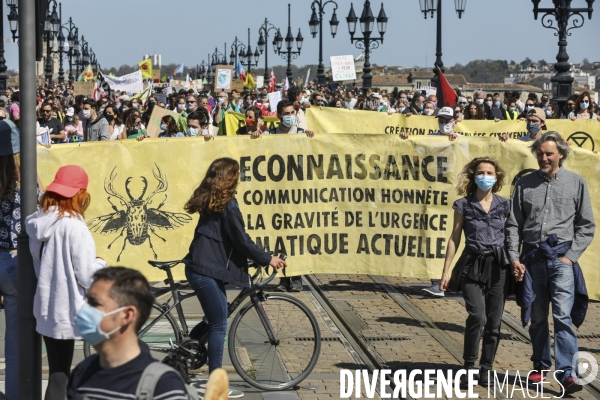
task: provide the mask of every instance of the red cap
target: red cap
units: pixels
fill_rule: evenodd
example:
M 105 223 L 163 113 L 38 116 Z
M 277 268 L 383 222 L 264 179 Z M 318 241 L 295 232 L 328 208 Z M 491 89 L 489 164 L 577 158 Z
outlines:
M 47 191 L 56 193 L 67 198 L 72 198 L 82 189 L 87 189 L 88 183 L 88 175 L 81 167 L 74 165 L 68 165 L 60 168 L 57 172 L 54 181 L 47 187 Z

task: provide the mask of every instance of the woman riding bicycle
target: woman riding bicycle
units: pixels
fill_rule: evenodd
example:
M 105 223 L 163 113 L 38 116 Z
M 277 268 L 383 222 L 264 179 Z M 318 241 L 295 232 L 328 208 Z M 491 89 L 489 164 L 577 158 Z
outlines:
M 227 282 L 240 287 L 250 287 L 250 280 L 247 270 L 247 258 L 252 259 L 260 265 L 270 265 L 277 270 L 285 265 L 284 261 L 278 257 L 270 255 L 256 245 L 245 231 L 242 216 L 235 195 L 240 175 L 238 162 L 230 158 L 219 158 L 210 165 L 203 180 L 184 207 L 187 212 L 191 214 L 198 212 L 200 217 L 188 254 L 185 258 L 185 271 L 187 279 L 195 291 L 208 321 L 208 357 L 209 373 L 222 366 L 224 342 L 227 327 L 228 307 L 225 286 Z M 203 333 L 203 324 L 199 324 L 190 332 L 190 337 L 199 340 Z M 229 398 L 243 397 L 243 393 L 230 388 Z

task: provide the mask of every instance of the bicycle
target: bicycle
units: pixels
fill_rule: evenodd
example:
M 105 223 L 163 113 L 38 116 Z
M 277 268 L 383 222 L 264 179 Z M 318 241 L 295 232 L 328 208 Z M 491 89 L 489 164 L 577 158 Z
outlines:
M 268 275 L 268 267 L 257 266 L 254 262 L 249 262 L 249 267 L 255 267 L 256 271 L 251 278 L 250 288 L 244 288 L 228 306 L 228 316 L 232 316 L 236 309 L 242 307 L 233 320 L 229 329 L 228 350 L 233 365 L 238 374 L 248 383 L 261 390 L 284 390 L 294 387 L 308 376 L 317 363 L 321 346 L 321 336 L 317 321 L 310 309 L 301 301 L 290 295 L 265 293 L 263 288 L 276 277 L 276 270 L 265 279 L 257 282 L 262 276 L 263 267 Z M 207 351 L 208 329 L 205 329 L 200 340 L 191 339 L 181 302 L 190 297 L 195 297 L 195 293 L 189 284 L 176 283 L 170 269 L 184 261 L 182 260 L 164 262 L 156 261 L 148 261 L 150 265 L 166 272 L 168 278 L 164 280 L 168 287 L 158 291 L 154 296 L 159 297 L 170 292 L 171 296 L 165 302 L 153 304 L 153 308 L 158 312 L 158 316 L 146 322 L 139 333 L 139 338 L 148 346 L 149 350 L 168 354 L 164 361 L 175 367 L 189 382 L 188 371 L 202 367 L 207 361 Z M 92 353 L 92 347 L 88 343 L 84 343 L 84 353 L 86 357 Z M 170 312 L 175 309 L 179 320 L 179 324 Z M 191 293 L 182 293 L 190 289 Z

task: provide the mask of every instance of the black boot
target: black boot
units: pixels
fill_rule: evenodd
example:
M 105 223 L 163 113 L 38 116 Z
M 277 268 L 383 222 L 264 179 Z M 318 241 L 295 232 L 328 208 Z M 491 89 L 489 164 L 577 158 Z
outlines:
M 488 387 L 489 383 L 493 381 L 492 373 L 491 370 L 483 367 L 480 367 L 479 375 L 477 376 L 478 384 L 483 387 Z
M 468 389 L 469 383 L 468 374 L 469 370 L 475 369 L 474 368 L 474 363 L 472 362 L 466 362 L 463 367 L 464 370 L 465 368 L 466 373 L 460 377 L 460 388 L 464 390 Z

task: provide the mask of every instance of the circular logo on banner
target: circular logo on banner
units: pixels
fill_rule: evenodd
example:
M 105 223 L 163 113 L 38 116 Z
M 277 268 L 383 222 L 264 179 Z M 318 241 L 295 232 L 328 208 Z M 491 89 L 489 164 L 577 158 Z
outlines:
M 530 169 L 525 169 L 519 172 L 513 179 L 511 183 L 511 189 L 510 193 L 512 198 L 516 184 L 520 178 L 538 170 L 534 169 L 528 168 Z
M 147 64 L 143 64 L 141 68 L 143 69 L 141 70 L 148 70 L 148 65 Z
M 598 363 L 594 356 L 587 352 L 578 351 L 580 352 L 575 353 L 572 360 L 572 365 L 573 371 L 578 371 L 577 375 L 579 376 L 579 382 L 581 385 L 585 385 L 593 381 L 597 377 L 599 368 Z
M 585 132 L 579 131 L 570 135 L 567 139 L 567 141 L 571 141 L 581 148 L 584 148 L 589 150 L 594 151 L 595 147 L 595 143 L 591 135 Z

